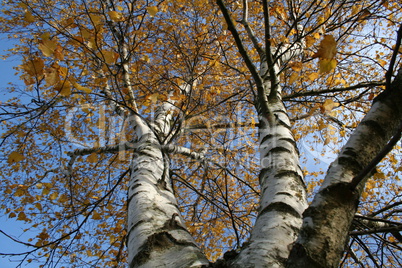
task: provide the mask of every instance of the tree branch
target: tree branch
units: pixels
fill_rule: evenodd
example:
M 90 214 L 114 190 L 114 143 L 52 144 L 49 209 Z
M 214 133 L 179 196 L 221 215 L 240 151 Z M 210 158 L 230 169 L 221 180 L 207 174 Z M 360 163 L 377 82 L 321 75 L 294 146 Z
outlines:
M 270 98 L 276 98 L 277 94 L 277 88 L 279 84 L 279 81 L 276 73 L 275 72 L 275 63 L 271 49 L 272 44 L 271 43 L 271 32 L 269 14 L 269 9 L 267 0 L 263 0 L 264 25 L 265 33 L 265 49 L 266 59 L 268 67 L 267 74 L 269 74 L 270 81 L 271 85 L 269 95 Z M 264 79 L 266 74 L 263 74 Z
M 402 225 L 398 225 L 400 226 L 391 226 L 376 228 L 364 230 L 357 231 L 353 231 L 349 232 L 349 235 L 353 235 L 351 236 L 358 235 L 363 235 L 379 233 L 390 233 L 402 231 Z
M 254 32 L 248 22 L 248 0 L 243 0 L 243 19 L 242 17 L 241 23 L 245 28 L 249 37 L 251 40 L 261 59 L 263 58 L 265 54 L 264 51 L 260 45 L 254 33 Z
M 235 42 L 240 54 L 245 62 L 257 86 L 257 88 L 262 87 L 262 79 L 258 72 L 256 67 L 252 62 L 252 61 L 247 52 L 240 38 L 240 36 L 236 28 L 230 15 L 228 10 L 223 2 L 223 0 L 218 0 L 216 1 L 224 17 L 228 27 L 228 29 L 232 34 L 235 40 Z
M 340 88 L 333 88 L 321 90 L 314 90 L 302 92 L 297 92 L 283 97 L 283 100 L 290 100 L 293 98 L 309 96 L 314 96 L 327 93 L 332 93 L 345 92 L 345 91 L 357 89 L 367 87 L 372 87 L 383 86 L 387 84 L 381 81 L 371 81 L 373 82 L 360 83 L 352 86 Z
M 397 32 L 397 38 L 395 46 L 392 57 L 390 62 L 389 67 L 385 75 L 386 81 L 386 89 L 390 88 L 391 84 L 392 75 L 393 73 L 394 67 L 398 53 L 399 53 L 399 49 L 401 45 L 402 35 L 402 24 L 401 24 L 398 31 Z

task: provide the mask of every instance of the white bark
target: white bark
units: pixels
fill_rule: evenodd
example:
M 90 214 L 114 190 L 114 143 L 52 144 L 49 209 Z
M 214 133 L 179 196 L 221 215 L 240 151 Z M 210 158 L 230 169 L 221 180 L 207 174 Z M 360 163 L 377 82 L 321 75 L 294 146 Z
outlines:
M 251 234 L 249 245 L 241 251 L 235 262 L 236 267 L 283 267 L 288 256 L 292 243 L 296 240 L 299 229 L 302 223 L 302 214 L 307 206 L 305 189 L 302 172 L 299 165 L 298 154 L 294 139 L 290 130 L 290 123 L 283 105 L 280 101 L 269 104 L 274 112 L 274 122 L 270 122 L 265 118 L 260 119 L 260 148 L 261 166 L 262 170 L 260 174 L 261 196 L 259 214 Z
M 257 106 L 259 117 L 259 145 L 261 164 L 260 180 L 261 194 L 259 213 L 252 231 L 249 243 L 240 253 L 234 263 L 236 267 L 284 267 L 292 245 L 296 239 L 302 223 L 302 213 L 307 207 L 306 190 L 302 172 L 299 163 L 299 156 L 295 141 L 291 131 L 290 121 L 281 99 L 281 88 L 279 83 L 280 64 L 285 63 L 295 56 L 301 54 L 304 46 L 303 40 L 299 43 L 295 43 L 293 47 L 285 46 L 273 53 L 275 57 L 274 66 L 270 66 L 267 60 L 263 59 L 260 70 L 260 75 L 264 82 L 264 89 L 269 111 L 265 112 Z M 259 99 L 261 107 L 263 99 Z
M 129 255 L 129 267 L 200 267 L 209 263 L 196 245 L 192 237 L 186 229 L 174 196 L 169 175 L 169 164 L 161 149 L 161 145 L 158 141 L 156 135 L 139 117 L 135 115 L 134 125 L 138 139 L 131 167 L 131 175 L 128 194 L 128 237 L 127 244 Z M 166 125 L 170 124 L 170 118 L 167 113 L 168 103 L 158 116 L 161 135 L 166 135 L 169 130 Z

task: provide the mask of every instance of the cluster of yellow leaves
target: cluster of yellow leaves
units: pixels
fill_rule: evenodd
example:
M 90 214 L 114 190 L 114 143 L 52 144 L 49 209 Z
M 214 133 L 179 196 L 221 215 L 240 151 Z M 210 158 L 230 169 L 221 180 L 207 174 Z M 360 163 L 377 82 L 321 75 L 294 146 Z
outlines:
M 313 55 L 313 58 L 319 58 L 319 68 L 321 73 L 326 73 L 331 71 L 334 70 L 337 64 L 337 60 L 334 58 L 338 49 L 336 49 L 337 43 L 332 35 L 325 35 L 322 41 L 320 42 L 318 51 Z

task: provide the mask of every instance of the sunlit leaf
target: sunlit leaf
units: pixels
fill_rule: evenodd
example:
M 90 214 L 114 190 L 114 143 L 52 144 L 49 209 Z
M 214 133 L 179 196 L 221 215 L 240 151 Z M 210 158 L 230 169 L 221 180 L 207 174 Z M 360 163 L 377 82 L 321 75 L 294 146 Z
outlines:
M 22 161 L 25 157 L 23 155 L 16 151 L 14 151 L 9 154 L 7 162 L 10 164 L 17 162 L 18 162 Z
M 102 17 L 98 15 L 94 14 L 91 14 L 89 15 L 92 22 L 95 26 L 102 24 Z
M 41 35 L 41 39 L 42 39 L 39 45 L 39 48 L 42 52 L 44 56 L 49 57 L 53 55 L 57 47 L 57 41 L 53 39 L 50 39 L 50 35 L 49 33 L 45 33 Z
M 119 12 L 115 11 L 109 11 L 108 13 L 110 17 L 113 21 L 118 22 L 123 20 L 123 14 Z
M 337 43 L 332 35 L 325 35 L 323 39 L 320 43 L 318 51 L 314 54 L 313 58 L 317 58 L 316 57 L 323 59 L 332 59 L 335 57 L 337 50 L 336 48 L 337 44 Z
M 22 66 L 23 69 L 30 75 L 35 76 L 43 75 L 44 63 L 43 59 L 36 57 L 32 59 L 25 62 Z
M 148 95 L 147 98 L 149 100 L 153 103 L 156 103 L 159 97 L 159 94 L 157 93 L 153 93 L 155 94 Z
M 158 7 L 154 6 L 150 6 L 152 7 L 147 7 L 147 10 L 151 17 L 155 16 L 158 11 Z
M 96 212 L 95 211 L 92 215 L 92 219 L 97 220 L 103 219 L 102 218 L 102 217 L 100 213 Z
M 36 21 L 36 19 L 32 14 L 32 13 L 28 11 L 26 12 L 25 12 L 24 16 L 24 20 L 29 23 L 32 23 Z
M 92 92 L 92 90 L 90 88 L 79 85 L 81 84 L 75 83 L 74 86 L 76 89 L 84 92 L 88 94 Z
M 293 70 L 296 72 L 302 71 L 301 70 L 303 66 L 303 63 L 301 62 L 294 62 L 290 64 L 290 66 L 292 69 Z
M 308 75 L 308 79 L 311 81 L 315 81 L 319 76 L 319 74 L 315 72 L 312 73 Z
M 295 72 L 294 73 L 293 72 L 289 78 L 289 83 L 292 84 L 299 78 L 299 74 Z
M 59 82 L 59 83 L 57 87 L 57 91 L 58 90 L 60 95 L 66 97 L 70 96 L 71 94 L 71 83 L 68 81 L 63 81 Z
M 324 112 L 328 112 L 332 110 L 334 108 L 339 106 L 339 103 L 335 103 L 332 99 L 326 99 L 324 103 L 322 105 L 322 111 Z
M 319 60 L 319 67 L 320 73 L 327 73 L 335 69 L 337 65 L 337 60 L 333 59 L 324 59 L 326 58 Z
M 119 54 L 113 51 L 108 50 L 104 50 L 103 49 L 102 54 L 106 63 L 108 64 L 112 64 L 116 63 L 117 60 L 119 56 Z
M 58 193 L 57 192 L 53 192 L 53 193 L 49 195 L 49 199 L 52 200 L 53 200 L 57 199 L 58 195 Z
M 17 220 L 19 220 L 26 221 L 27 219 L 26 214 L 23 212 L 19 212 Z
M 87 162 L 92 163 L 96 163 L 98 160 L 98 154 L 96 153 L 91 153 L 87 158 Z

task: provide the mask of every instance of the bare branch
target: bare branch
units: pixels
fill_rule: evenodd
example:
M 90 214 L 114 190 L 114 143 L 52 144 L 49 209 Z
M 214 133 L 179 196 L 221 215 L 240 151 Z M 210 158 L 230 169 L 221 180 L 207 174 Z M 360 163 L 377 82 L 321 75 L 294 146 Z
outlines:
M 391 84 L 392 75 L 394 70 L 394 66 L 396 61 L 397 56 L 399 53 L 399 49 L 401 45 L 402 37 L 402 24 L 401 24 L 398 31 L 397 32 L 397 37 L 395 46 L 391 60 L 389 66 L 388 70 L 385 75 L 386 81 L 386 89 L 390 88 Z
M 251 40 L 261 59 L 263 58 L 265 54 L 264 51 L 260 45 L 254 33 L 254 32 L 248 22 L 248 0 L 243 0 L 243 17 L 241 21 L 241 23 L 245 28 L 249 37 Z
M 385 84 L 384 82 L 380 81 L 374 81 L 370 82 L 366 82 L 357 84 L 352 86 L 339 88 L 332 88 L 321 90 L 314 90 L 302 92 L 298 92 L 288 95 L 284 96 L 283 99 L 284 100 L 288 101 L 294 98 L 308 96 L 315 96 L 328 93 L 336 93 L 343 92 L 356 89 L 368 87 L 373 87 L 384 86 Z
M 217 0 L 217 3 L 224 17 L 228 27 L 228 29 L 232 34 L 235 40 L 235 42 L 239 51 L 249 70 L 258 88 L 262 86 L 262 79 L 257 70 L 256 66 L 254 65 L 245 48 L 238 32 L 229 13 L 229 12 L 222 0 Z

